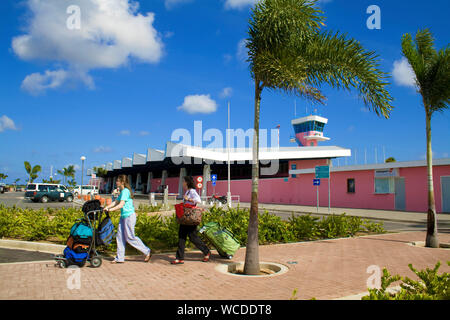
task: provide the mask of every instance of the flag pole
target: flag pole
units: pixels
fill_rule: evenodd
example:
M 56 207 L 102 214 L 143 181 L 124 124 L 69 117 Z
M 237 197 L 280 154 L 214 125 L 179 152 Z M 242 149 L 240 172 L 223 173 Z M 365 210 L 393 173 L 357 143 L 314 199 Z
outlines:
M 229 138 L 230 132 L 230 103 L 228 100 L 228 125 L 227 136 L 228 162 L 228 185 L 227 200 L 227 204 L 229 208 L 231 208 L 232 200 L 231 202 L 231 197 L 230 178 L 230 136 Z

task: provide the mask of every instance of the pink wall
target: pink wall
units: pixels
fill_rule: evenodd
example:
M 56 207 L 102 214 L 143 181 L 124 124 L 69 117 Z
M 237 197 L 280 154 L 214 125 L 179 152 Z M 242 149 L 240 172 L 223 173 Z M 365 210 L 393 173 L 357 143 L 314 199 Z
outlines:
M 335 207 L 360 208 L 387 210 L 395 210 L 395 194 L 374 194 L 374 170 L 358 171 L 333 172 L 331 178 L 331 206 Z M 313 184 L 314 174 L 301 174 L 294 178 L 290 178 L 286 182 L 284 178 L 268 179 L 259 179 L 259 203 L 272 203 L 295 204 L 311 206 L 316 206 L 316 188 Z M 400 168 L 399 175 L 405 178 L 405 191 L 406 211 L 427 212 L 427 179 L 425 167 L 412 167 L 410 168 Z M 440 176 L 450 176 L 450 165 L 446 166 L 434 166 L 433 170 L 436 207 L 437 212 L 442 212 Z M 251 179 L 245 180 L 231 180 L 231 191 L 233 195 L 240 195 L 240 202 L 251 202 Z M 319 200 L 320 206 L 328 207 L 328 179 L 322 179 L 319 189 Z M 220 195 L 227 195 L 227 180 L 217 181 L 215 192 Z M 350 177 L 355 179 L 355 193 L 347 193 L 347 181 Z M 208 181 L 208 196 L 213 193 L 212 183 Z M 300 164 L 304 168 L 311 164 L 297 163 L 297 169 Z
M 426 212 L 428 209 L 428 199 L 427 172 L 426 167 L 417 167 L 413 168 L 404 168 L 400 169 L 400 176 L 405 177 L 406 201 L 406 211 L 417 211 Z M 433 183 L 436 207 L 436 212 L 442 212 L 442 203 L 441 176 L 450 176 L 450 166 L 433 166 Z

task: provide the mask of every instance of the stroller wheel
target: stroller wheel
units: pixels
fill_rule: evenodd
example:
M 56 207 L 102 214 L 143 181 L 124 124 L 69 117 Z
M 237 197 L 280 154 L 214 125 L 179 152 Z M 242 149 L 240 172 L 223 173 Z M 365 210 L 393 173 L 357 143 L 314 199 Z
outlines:
M 102 265 L 102 261 L 101 257 L 96 256 L 91 259 L 90 263 L 92 267 L 97 268 L 101 266 Z
M 63 269 L 67 267 L 67 265 L 65 261 L 63 260 L 59 260 L 57 263 L 57 264 L 60 268 L 64 268 Z

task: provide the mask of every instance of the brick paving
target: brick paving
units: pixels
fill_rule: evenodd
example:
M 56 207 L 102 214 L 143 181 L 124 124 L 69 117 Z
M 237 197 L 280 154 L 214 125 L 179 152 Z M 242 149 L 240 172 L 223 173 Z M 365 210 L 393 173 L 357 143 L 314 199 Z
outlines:
M 286 274 L 265 278 L 238 277 L 222 274 L 215 270 L 216 265 L 230 261 L 219 258 L 215 250 L 210 263 L 201 263 L 202 254 L 198 252 L 187 252 L 184 265 L 173 266 L 168 263 L 174 255 L 153 255 L 151 263 L 143 263 L 143 257 L 129 257 L 125 264 L 114 265 L 105 260 L 102 266 L 96 269 L 88 267 L 80 268 L 81 280 L 81 288 L 69 290 L 67 284 L 71 270 L 54 267 L 54 263 L 42 262 L 34 262 L 19 264 L 0 264 L 0 299 L 46 299 L 53 300 L 106 299 L 115 300 L 120 299 L 213 300 L 269 300 L 276 299 L 286 300 L 292 297 L 294 289 L 298 289 L 297 299 L 332 299 L 367 292 L 366 281 L 370 274 L 366 273 L 367 267 L 371 265 L 386 267 L 393 274 L 415 277 L 408 267 L 409 262 L 418 269 L 434 267 L 437 261 L 443 262 L 439 272 L 449 272 L 450 268 L 445 262 L 450 260 L 450 250 L 422 248 L 406 245 L 412 241 L 424 241 L 425 232 L 406 232 L 394 234 L 377 235 L 354 238 L 265 246 L 260 246 L 260 261 L 282 263 L 290 269 Z M 244 261 L 245 249 L 241 248 L 231 261 Z M 439 241 L 450 242 L 450 233 L 442 233 Z M 297 261 L 297 264 L 287 264 L 292 261 Z

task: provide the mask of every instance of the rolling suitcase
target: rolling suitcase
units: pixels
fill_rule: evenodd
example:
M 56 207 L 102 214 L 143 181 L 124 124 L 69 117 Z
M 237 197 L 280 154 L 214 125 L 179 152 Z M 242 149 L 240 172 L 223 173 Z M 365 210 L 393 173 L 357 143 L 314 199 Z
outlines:
M 217 250 L 220 256 L 226 258 L 231 259 L 235 253 L 240 247 L 239 243 L 231 232 L 225 228 L 221 227 L 219 223 L 213 222 L 209 222 L 204 225 L 199 231 Z

